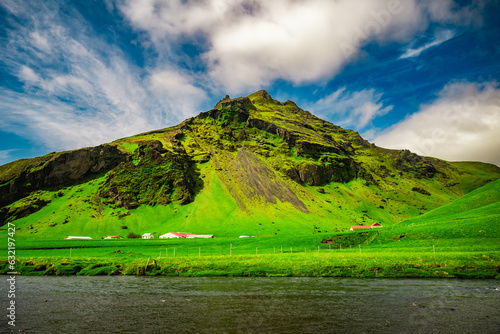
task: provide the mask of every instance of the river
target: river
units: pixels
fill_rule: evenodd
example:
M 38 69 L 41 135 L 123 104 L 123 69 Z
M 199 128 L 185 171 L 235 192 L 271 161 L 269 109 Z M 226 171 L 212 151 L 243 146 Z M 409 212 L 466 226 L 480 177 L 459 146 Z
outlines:
M 16 276 L 15 298 L 8 298 L 8 276 L 2 276 L 1 304 L 5 314 L 0 327 L 1 332 L 46 333 L 294 333 L 500 333 L 500 280 L 414 279 L 293 278 L 182 278 L 125 276 L 101 277 L 57 276 L 29 277 Z M 10 300 L 15 300 L 15 327 L 8 325 L 7 310 Z

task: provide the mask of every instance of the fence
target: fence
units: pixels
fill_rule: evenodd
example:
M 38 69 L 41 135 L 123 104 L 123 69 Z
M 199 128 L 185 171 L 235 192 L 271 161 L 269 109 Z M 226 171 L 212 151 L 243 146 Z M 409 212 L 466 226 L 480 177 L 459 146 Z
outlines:
M 323 253 L 329 253 L 340 250 L 361 252 L 362 248 L 361 244 L 356 246 L 344 247 L 340 245 L 329 244 L 316 247 L 283 247 L 283 246 L 268 248 L 270 247 L 255 247 L 254 249 L 247 247 L 234 248 L 232 244 L 225 246 L 201 247 L 167 247 L 163 250 L 159 251 L 158 259 L 183 257 L 232 256 L 268 255 L 274 254 Z

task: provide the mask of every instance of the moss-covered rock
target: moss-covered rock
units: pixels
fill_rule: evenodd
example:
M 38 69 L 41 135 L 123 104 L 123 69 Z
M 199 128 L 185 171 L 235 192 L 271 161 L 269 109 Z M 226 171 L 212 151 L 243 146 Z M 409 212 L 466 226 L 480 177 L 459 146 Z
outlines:
M 418 155 L 407 150 L 403 150 L 396 158 L 394 163 L 394 167 L 399 170 L 405 172 L 413 172 L 419 178 L 432 178 L 438 171 L 434 165 L 431 159 L 425 158 Z
M 51 202 L 49 199 L 43 198 L 38 197 L 37 194 L 34 194 L 14 203 L 14 204 L 0 209 L 0 225 L 13 221 L 17 219 L 25 217 L 40 210 L 40 209 L 44 207 Z
M 166 205 L 172 202 L 177 202 L 181 204 L 186 204 L 191 202 L 198 186 L 201 182 L 199 175 L 196 171 L 195 165 L 186 154 L 166 150 L 160 141 L 151 141 L 141 143 L 129 162 L 123 163 L 108 174 L 106 181 L 98 190 L 101 197 L 113 199 L 119 206 L 129 209 L 137 208 L 140 204 L 155 205 Z

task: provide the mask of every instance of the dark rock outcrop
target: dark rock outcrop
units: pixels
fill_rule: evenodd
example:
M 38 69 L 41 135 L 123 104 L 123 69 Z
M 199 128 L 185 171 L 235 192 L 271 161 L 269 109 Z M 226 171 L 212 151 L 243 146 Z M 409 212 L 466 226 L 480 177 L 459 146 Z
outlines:
M 438 171 L 432 163 L 430 159 L 427 159 L 409 151 L 410 150 L 405 150 L 400 153 L 395 160 L 394 167 L 399 170 L 405 172 L 414 172 L 417 178 L 432 178 Z
M 220 101 L 215 105 L 214 109 L 221 109 L 219 110 L 230 109 L 234 110 L 238 109 L 244 111 L 254 110 L 256 109 L 249 98 L 247 97 L 241 97 L 233 99 L 230 99 L 228 95 L 225 98 Z
M 34 163 L 27 161 L 25 165 L 20 166 L 17 169 L 15 164 L 20 164 L 20 160 L 3 166 L 1 166 L 0 175 L 8 175 L 7 179 L 0 180 L 0 207 L 5 206 L 18 200 L 37 190 L 71 185 L 76 184 L 94 175 L 110 170 L 126 160 L 127 156 L 114 146 L 110 145 L 102 145 L 95 147 L 82 149 L 54 154 L 43 157 Z M 6 174 L 5 170 L 16 170 Z
M 19 204 L 12 207 L 4 207 L 0 209 L 0 226 L 8 222 L 13 221 L 17 219 L 25 217 L 40 210 L 42 208 L 52 201 L 38 198 L 34 198 L 28 200 L 22 201 L 21 200 Z
M 250 115 L 250 110 L 255 108 L 251 102 L 248 97 L 242 97 L 234 99 L 230 99 L 227 95 L 227 97 L 218 102 L 214 108 L 206 112 L 203 112 L 198 115 L 198 117 L 203 119 L 209 117 L 221 121 L 228 121 L 235 120 L 238 122 L 246 122 Z
M 290 147 L 295 146 L 296 140 L 296 136 L 292 133 L 283 128 L 279 127 L 272 123 L 267 122 L 263 120 L 254 118 L 247 119 L 247 127 L 253 127 L 265 131 L 274 135 L 277 135 L 288 143 Z
M 347 152 L 343 149 L 339 147 L 335 146 L 329 146 L 317 143 L 310 142 L 308 141 L 300 140 L 296 142 L 296 155 L 299 157 L 310 157 L 314 159 L 318 158 L 322 155 L 326 153 L 333 153 L 341 155 L 347 155 Z
M 331 182 L 337 182 L 346 183 L 357 177 L 359 166 L 352 160 L 348 158 L 340 158 L 334 159 L 330 157 L 325 157 L 318 162 L 313 162 L 307 161 L 290 168 L 283 170 L 286 175 L 298 183 L 314 186 L 321 186 Z
M 424 195 L 428 196 L 432 195 L 429 192 L 424 189 L 418 187 L 414 187 L 413 186 L 412 191 L 420 193 Z

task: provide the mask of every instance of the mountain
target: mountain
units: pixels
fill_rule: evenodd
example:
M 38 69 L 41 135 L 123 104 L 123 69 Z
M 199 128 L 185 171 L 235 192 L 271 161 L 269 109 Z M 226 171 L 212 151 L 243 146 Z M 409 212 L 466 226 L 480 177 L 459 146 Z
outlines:
M 220 236 L 325 233 L 346 230 L 352 225 L 366 225 L 376 222 L 388 225 L 414 217 L 451 202 L 471 191 L 500 178 L 500 168 L 494 165 L 476 162 L 450 162 L 417 155 L 406 150 L 389 150 L 371 144 L 354 131 L 345 129 L 323 120 L 300 108 L 292 101 L 278 102 L 265 91 L 259 91 L 246 97 L 235 98 L 225 97 L 212 109 L 172 127 L 141 134 L 95 147 L 49 154 L 38 158 L 21 160 L 0 166 L 0 223 L 14 222 L 20 235 L 28 237 L 60 238 L 69 235 L 88 235 L 97 238 L 107 235 L 153 232 L 157 235 L 171 231 L 214 234 Z

